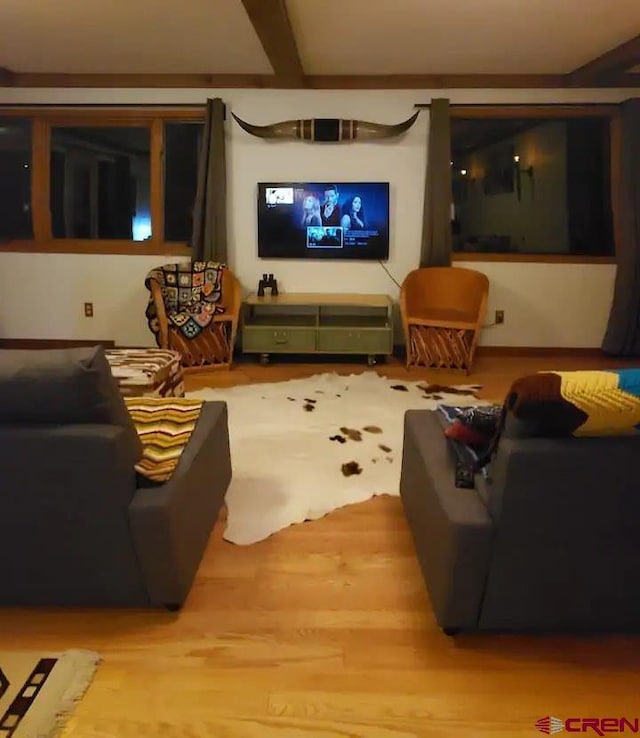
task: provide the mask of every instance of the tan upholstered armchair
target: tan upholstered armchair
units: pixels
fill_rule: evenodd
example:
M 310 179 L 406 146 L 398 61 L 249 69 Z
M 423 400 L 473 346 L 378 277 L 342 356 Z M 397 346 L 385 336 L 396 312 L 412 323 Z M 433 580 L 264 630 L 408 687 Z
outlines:
M 419 365 L 463 369 L 470 371 L 482 324 L 486 314 L 489 285 L 488 278 L 482 273 L 468 269 L 452 267 L 434 267 L 414 270 L 407 275 L 401 287 L 400 306 L 406 345 L 407 367 Z
M 176 350 L 181 354 L 183 365 L 187 367 L 204 366 L 229 368 L 231 366 L 241 304 L 241 288 L 238 280 L 228 267 L 212 262 L 186 262 L 165 265 L 151 271 L 145 281 L 150 297 L 146 313 L 149 325 L 160 347 Z

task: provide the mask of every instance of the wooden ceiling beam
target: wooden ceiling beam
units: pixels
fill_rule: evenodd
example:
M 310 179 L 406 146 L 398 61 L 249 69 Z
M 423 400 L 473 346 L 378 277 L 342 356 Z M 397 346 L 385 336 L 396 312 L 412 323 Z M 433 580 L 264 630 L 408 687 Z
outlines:
M 246 12 L 257 34 L 267 56 L 274 70 L 276 78 L 286 87 L 304 87 L 305 78 L 296 43 L 284 0 L 241 0 Z
M 608 51 L 570 73 L 569 78 L 573 84 L 581 86 L 589 86 L 593 83 L 607 79 L 608 77 L 620 75 L 640 63 L 640 34 L 626 42 Z
M 297 88 L 347 90 L 416 89 L 425 90 L 448 89 L 546 89 L 588 86 L 606 88 L 640 88 L 640 74 L 625 74 L 617 75 L 585 85 L 576 81 L 568 75 L 494 75 L 481 74 L 459 75 L 312 75 L 301 78 L 297 83 L 274 75 L 228 74 L 94 74 L 18 73 L 7 71 L 0 73 L 0 87 L 85 88 L 149 88 L 258 89 Z
M 9 69 L 5 67 L 0 67 L 0 87 L 4 86 L 5 87 L 13 86 L 14 77 L 14 73 Z

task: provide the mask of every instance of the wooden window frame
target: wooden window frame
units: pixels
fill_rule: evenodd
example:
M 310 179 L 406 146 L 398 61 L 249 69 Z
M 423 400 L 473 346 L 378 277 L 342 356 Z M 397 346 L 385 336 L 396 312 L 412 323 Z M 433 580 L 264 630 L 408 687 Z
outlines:
M 32 128 L 31 196 L 33 239 L 16 239 L 0 245 L 0 252 L 41 253 L 66 253 L 100 255 L 191 255 L 191 250 L 186 242 L 168 242 L 164 240 L 164 168 L 165 122 L 191 122 L 204 121 L 205 107 L 130 107 L 102 106 L 91 108 L 79 106 L 52 107 L 34 106 L 17 106 L 8 108 L 0 108 L 0 117 L 31 120 Z M 50 203 L 50 184 L 51 130 L 53 126 L 144 127 L 150 130 L 150 196 L 151 238 L 144 241 L 105 239 L 54 238 L 52 234 Z
M 449 108 L 451 118 L 478 119 L 515 118 L 545 118 L 550 120 L 573 117 L 601 117 L 610 119 L 610 187 L 612 203 L 614 254 L 617 254 L 620 204 L 619 188 L 620 176 L 620 106 L 615 104 L 594 104 L 572 105 L 554 104 L 546 105 L 453 105 Z M 492 262 L 582 264 L 617 264 L 616 256 L 605 256 L 566 254 L 528 254 L 520 253 L 512 254 L 477 252 L 457 252 L 452 252 L 452 262 Z

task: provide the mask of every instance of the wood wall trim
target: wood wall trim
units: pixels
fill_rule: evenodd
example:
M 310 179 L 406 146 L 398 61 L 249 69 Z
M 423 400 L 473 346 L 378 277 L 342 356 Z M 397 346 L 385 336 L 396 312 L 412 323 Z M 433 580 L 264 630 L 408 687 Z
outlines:
M 151 119 L 137 115 L 128 118 L 114 117 L 107 113 L 102 116 L 94 115 L 87 116 L 78 113 L 51 115 L 45 114 L 39 113 L 34 114 L 38 119 L 46 121 L 50 127 L 89 127 L 93 126 L 98 127 L 121 128 L 151 128 Z
M 164 122 L 160 119 L 155 119 L 152 124 L 151 129 L 150 154 L 150 205 L 151 227 L 151 240 L 152 248 L 159 248 L 164 241 Z
M 42 119 L 35 118 L 32 122 L 32 150 L 31 173 L 31 205 L 33 234 L 35 242 L 43 242 L 51 239 L 52 233 L 50 205 L 50 124 Z
M 564 347 L 533 347 L 529 346 L 525 347 L 513 346 L 478 346 L 476 350 L 476 357 L 516 357 L 520 358 L 553 356 L 562 357 L 574 356 L 579 357 L 601 357 L 606 356 L 600 348 Z
M 141 107 L 105 106 L 101 105 L 91 106 L 32 106 L 13 105 L 0 107 L 0 116 L 14 118 L 36 118 L 47 121 L 51 125 L 69 125 L 80 126 L 85 125 L 134 126 L 138 125 L 149 127 L 155 119 L 167 120 L 177 122 L 184 122 L 204 120 L 205 112 L 205 106 L 192 107 L 188 106 L 168 108 L 160 107 Z
M 563 347 L 534 347 L 504 346 L 479 346 L 476 350 L 476 357 L 515 357 L 574 356 L 589 357 L 593 356 L 602 357 L 606 355 L 599 348 Z M 20 339 L 0 338 L 0 349 L 46 349 L 79 347 L 101 345 L 107 348 L 115 348 L 115 340 L 93 339 Z M 398 344 L 395 348 L 401 350 L 402 346 Z M 120 348 L 136 348 L 130 346 Z M 206 367 L 208 371 L 213 367 Z
M 452 262 L 490 262 L 523 263 L 568 264 L 616 264 L 616 258 L 612 256 L 597 256 L 566 254 L 552 254 L 496 253 L 481 253 L 453 252 L 452 257 Z
M 585 86 L 591 88 L 640 88 L 640 74 L 622 74 L 608 77 L 588 85 L 580 85 L 569 75 L 550 75 L 480 74 L 458 75 L 437 74 L 413 75 L 406 74 L 378 75 L 306 75 L 296 84 L 273 75 L 155 74 L 95 74 L 16 73 L 4 78 L 0 77 L 0 87 L 33 88 L 71 88 L 210 89 L 337 89 L 352 90 L 416 89 L 561 89 Z
M 70 348 L 101 345 L 106 348 L 115 348 L 115 341 L 99 339 L 92 340 L 58 339 L 14 339 L 0 338 L 0 349 L 11 349 L 34 350 Z
M 59 254 L 110 255 L 156 255 L 161 257 L 170 256 L 189 256 L 193 253 L 187 244 L 170 242 L 164 243 L 155 243 L 151 241 L 90 240 L 70 239 L 52 239 L 43 241 L 16 240 L 5 244 L 0 244 L 0 253 L 19 253 L 36 254 L 40 253 Z
M 270 88 L 278 86 L 276 75 L 216 74 L 89 74 L 77 73 L 73 74 L 57 73 L 14 73 L 10 79 L 11 83 L 3 86 L 34 88 L 186 88 Z
M 450 113 L 452 117 L 469 119 L 500 118 L 546 118 L 553 119 L 557 118 L 588 117 L 610 117 L 616 114 L 620 106 L 616 104 L 596 104 L 567 104 L 519 105 L 450 105 Z
M 308 87 L 312 89 L 451 89 L 457 88 L 474 89 L 543 88 L 561 88 L 565 86 L 565 75 L 469 74 L 465 75 L 437 74 L 396 74 L 394 75 L 311 75 L 306 78 Z

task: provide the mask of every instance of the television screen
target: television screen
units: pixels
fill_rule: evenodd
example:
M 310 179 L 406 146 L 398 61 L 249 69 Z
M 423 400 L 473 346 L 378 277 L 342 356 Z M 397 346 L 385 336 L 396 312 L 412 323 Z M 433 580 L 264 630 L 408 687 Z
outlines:
M 389 182 L 347 183 L 299 182 L 295 183 L 258 183 L 258 256 L 265 258 L 311 258 L 385 260 L 389 257 Z

